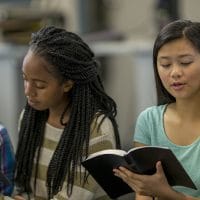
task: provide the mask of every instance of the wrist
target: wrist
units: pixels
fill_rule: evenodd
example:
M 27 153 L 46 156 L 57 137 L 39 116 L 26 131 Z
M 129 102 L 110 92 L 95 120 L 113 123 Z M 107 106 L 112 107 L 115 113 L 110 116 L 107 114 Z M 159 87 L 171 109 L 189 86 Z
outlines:
M 162 200 L 175 200 L 173 199 L 180 200 L 193 200 L 187 196 L 186 196 L 183 194 L 176 191 L 171 188 L 168 189 L 170 190 L 167 190 L 164 192 L 163 193 L 160 197 L 160 198 L 157 199 Z
M 185 196 L 185 199 L 183 200 L 199 200 L 199 198 L 197 198 L 189 196 Z

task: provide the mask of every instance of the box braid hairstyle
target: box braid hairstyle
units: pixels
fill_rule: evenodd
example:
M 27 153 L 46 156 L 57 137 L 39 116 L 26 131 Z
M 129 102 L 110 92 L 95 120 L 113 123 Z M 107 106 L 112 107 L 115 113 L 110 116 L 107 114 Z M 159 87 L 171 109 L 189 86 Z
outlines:
M 98 74 L 97 63 L 94 58 L 94 54 L 86 43 L 77 35 L 64 29 L 51 26 L 41 28 L 38 32 L 32 34 L 30 45 L 30 50 L 35 54 L 44 58 L 49 63 L 48 70 L 61 81 L 68 80 L 72 80 L 74 84 L 70 92 L 70 103 L 63 112 L 60 121 L 65 126 L 63 133 L 55 151 L 49 164 L 46 182 L 49 200 L 62 189 L 63 182 L 67 179 L 67 194 L 70 196 L 72 192 L 76 170 L 85 155 L 88 156 L 88 152 L 90 135 L 90 129 L 91 123 L 98 112 L 98 116 L 104 115 L 99 127 L 106 116 L 110 119 L 113 125 L 116 141 L 117 148 L 120 148 L 120 142 L 117 124 L 115 118 L 117 111 L 116 104 L 113 99 L 108 96 L 104 91 L 102 83 Z M 31 193 L 30 181 L 32 173 L 34 156 L 36 156 L 36 163 L 35 184 L 34 188 L 36 189 L 37 168 L 39 159 L 40 151 L 43 141 L 45 124 L 48 118 L 48 110 L 42 111 L 38 111 L 26 104 L 24 114 L 21 123 L 21 127 L 19 133 L 19 140 L 16 155 L 17 164 L 16 167 L 16 185 L 22 188 L 21 192 Z M 62 121 L 65 113 L 70 106 L 70 118 L 67 124 Z

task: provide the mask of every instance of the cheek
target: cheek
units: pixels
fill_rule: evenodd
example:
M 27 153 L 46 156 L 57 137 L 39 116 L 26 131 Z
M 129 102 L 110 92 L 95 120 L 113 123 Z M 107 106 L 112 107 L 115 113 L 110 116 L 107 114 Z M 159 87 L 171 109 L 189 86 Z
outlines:
M 186 72 L 185 70 L 185 78 L 188 83 L 188 84 L 192 84 L 199 85 L 200 87 L 200 67 L 196 68 L 198 67 L 194 68 L 188 68 Z
M 55 101 L 59 100 L 63 98 L 64 94 L 63 90 L 60 88 L 52 88 L 46 92 L 45 97 L 45 98 L 50 100 L 51 101 Z
M 200 67 L 199 69 L 191 72 L 191 71 L 187 73 L 189 78 L 191 79 L 200 80 Z
M 159 78 L 160 76 L 161 81 L 163 84 L 164 86 L 169 80 L 169 76 L 167 72 L 162 70 L 158 70 Z

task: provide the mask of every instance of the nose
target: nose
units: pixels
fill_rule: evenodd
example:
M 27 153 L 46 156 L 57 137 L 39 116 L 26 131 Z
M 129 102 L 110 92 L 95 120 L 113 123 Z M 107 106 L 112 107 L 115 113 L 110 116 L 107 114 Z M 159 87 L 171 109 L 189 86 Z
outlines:
M 172 66 L 171 73 L 171 77 L 174 78 L 180 78 L 181 77 L 183 72 L 181 66 L 177 65 L 179 64 L 175 64 Z
M 33 96 L 31 97 L 36 96 L 36 93 L 34 88 L 30 82 L 26 81 L 24 83 L 24 91 L 25 95 L 30 97 Z

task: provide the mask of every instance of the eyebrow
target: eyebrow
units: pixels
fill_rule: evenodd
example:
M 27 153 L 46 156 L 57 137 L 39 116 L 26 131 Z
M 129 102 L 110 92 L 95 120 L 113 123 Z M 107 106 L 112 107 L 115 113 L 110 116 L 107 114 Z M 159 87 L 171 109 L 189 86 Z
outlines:
M 34 80 L 32 81 L 38 82 L 47 83 L 47 82 L 40 79 L 35 79 L 37 78 L 31 80 Z M 26 75 L 23 71 L 22 73 L 24 77 L 25 76 L 26 78 Z
M 194 57 L 194 55 L 188 54 L 184 54 L 177 57 L 183 58 L 181 57 Z
M 33 79 L 33 81 L 38 82 L 46 83 L 48 82 L 38 79 Z
M 181 54 L 183 55 L 179 55 L 178 58 L 189 57 L 194 57 L 194 55 L 188 54 Z M 159 59 L 157 60 L 165 59 L 169 59 L 171 57 L 169 56 L 161 56 L 157 58 Z

